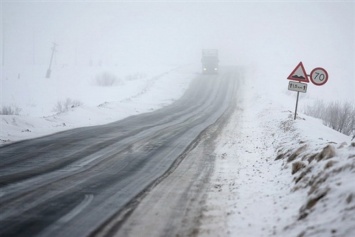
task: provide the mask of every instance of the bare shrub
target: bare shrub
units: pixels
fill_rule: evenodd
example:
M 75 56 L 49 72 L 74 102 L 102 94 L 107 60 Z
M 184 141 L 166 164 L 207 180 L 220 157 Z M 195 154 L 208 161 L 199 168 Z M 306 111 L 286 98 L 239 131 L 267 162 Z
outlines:
M 344 134 L 349 135 L 352 133 L 355 128 L 355 104 L 348 102 L 342 104 L 339 102 L 333 102 L 328 104 L 324 104 L 324 102 L 320 101 L 316 101 L 313 105 L 305 107 L 304 113 L 308 115 L 317 118 L 321 119 L 325 125 Z
M 15 106 L 2 106 L 1 110 L 0 111 L 0 115 L 19 115 L 19 114 L 21 110 L 21 109 Z
M 126 76 L 126 80 L 130 81 L 135 80 L 142 79 L 140 78 L 145 78 L 146 76 L 146 74 L 142 73 L 134 73 L 136 74 L 131 74 Z
M 319 100 L 317 100 L 313 105 L 309 105 L 304 109 L 304 113 L 310 116 L 318 118 L 323 119 L 324 115 L 325 117 L 326 106 L 323 101 Z
M 69 109 L 81 106 L 82 104 L 81 102 L 77 100 L 73 100 L 69 98 L 65 99 L 67 100 L 62 101 L 58 101 L 53 110 L 55 112 L 60 113 L 67 112 Z
M 98 74 L 95 79 L 96 79 L 96 83 L 97 85 L 107 87 L 115 85 L 118 81 L 118 80 L 117 76 L 111 73 L 107 72 L 103 72 L 103 73 Z

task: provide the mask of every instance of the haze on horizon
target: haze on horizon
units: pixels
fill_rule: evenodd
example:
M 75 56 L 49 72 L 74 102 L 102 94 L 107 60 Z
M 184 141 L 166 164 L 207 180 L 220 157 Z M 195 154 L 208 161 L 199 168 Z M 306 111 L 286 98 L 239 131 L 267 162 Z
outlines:
M 2 64 L 5 69 L 29 65 L 47 65 L 48 63 L 53 42 L 57 44 L 55 63 L 59 65 L 75 65 L 82 66 L 100 62 L 109 65 L 123 65 L 159 63 L 178 65 L 200 62 L 201 48 L 219 48 L 221 64 L 244 65 L 253 65 L 261 74 L 273 78 L 269 82 L 285 77 L 302 60 L 308 71 L 319 66 L 326 68 L 331 76 L 326 89 L 318 89 L 319 94 L 328 94 L 333 91 L 355 101 L 354 91 L 355 85 L 354 68 L 355 70 L 355 2 L 351 1 L 311 1 L 258 2 L 230 1 L 226 2 L 198 1 L 191 2 L 181 1 L 166 2 L 148 1 L 127 2 L 123 1 L 98 2 L 94 1 L 83 2 L 49 1 L 42 2 L 34 1 L 12 1 L 2 0 L 1 5 L 1 46 Z

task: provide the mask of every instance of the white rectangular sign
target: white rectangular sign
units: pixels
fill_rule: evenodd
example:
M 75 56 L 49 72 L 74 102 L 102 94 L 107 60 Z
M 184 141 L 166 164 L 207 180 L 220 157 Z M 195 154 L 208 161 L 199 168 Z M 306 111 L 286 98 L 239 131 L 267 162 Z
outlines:
M 288 90 L 302 92 L 302 93 L 306 93 L 307 89 L 307 85 L 306 83 L 302 83 L 291 81 L 289 83 Z

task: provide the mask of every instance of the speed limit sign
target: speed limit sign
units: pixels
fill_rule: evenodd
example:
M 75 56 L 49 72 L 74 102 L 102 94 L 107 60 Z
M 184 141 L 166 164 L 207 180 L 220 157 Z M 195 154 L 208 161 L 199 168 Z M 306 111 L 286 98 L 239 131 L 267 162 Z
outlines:
M 322 68 L 318 67 L 311 71 L 310 78 L 313 84 L 317 85 L 318 86 L 324 85 L 327 82 L 328 78 L 328 74 L 326 70 Z

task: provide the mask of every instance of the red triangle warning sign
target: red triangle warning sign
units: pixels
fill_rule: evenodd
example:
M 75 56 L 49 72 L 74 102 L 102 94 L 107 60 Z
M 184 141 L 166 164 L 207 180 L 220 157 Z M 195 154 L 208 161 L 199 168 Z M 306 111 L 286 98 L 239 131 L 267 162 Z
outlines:
M 288 77 L 287 79 L 292 80 L 303 82 L 307 82 L 308 84 L 309 80 L 307 74 L 302 63 L 301 61 L 291 73 Z

